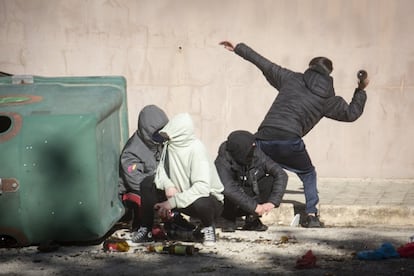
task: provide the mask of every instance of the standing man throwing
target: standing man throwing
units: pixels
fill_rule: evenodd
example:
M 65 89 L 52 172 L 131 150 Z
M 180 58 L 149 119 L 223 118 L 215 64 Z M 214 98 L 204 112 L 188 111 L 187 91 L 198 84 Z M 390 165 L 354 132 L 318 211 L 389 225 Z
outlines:
M 319 201 L 317 186 L 317 175 L 302 138 L 324 117 L 339 121 L 350 122 L 354 121 L 362 115 L 367 97 L 364 90 L 369 82 L 367 78 L 360 80 L 353 96 L 352 100 L 349 104 L 341 97 L 335 95 L 331 73 L 333 69 L 331 60 L 325 57 L 315 57 L 310 61 L 308 69 L 303 73 L 298 73 L 282 67 L 265 58 L 243 43 L 239 43 L 235 47 L 228 40 L 219 43 L 229 51 L 233 51 L 238 55 L 254 64 L 262 72 L 269 83 L 279 92 L 255 134 L 257 146 L 275 161 L 284 168 L 297 174 L 303 183 L 305 196 L 307 217 L 303 227 L 321 227 L 318 215 L 317 205 Z

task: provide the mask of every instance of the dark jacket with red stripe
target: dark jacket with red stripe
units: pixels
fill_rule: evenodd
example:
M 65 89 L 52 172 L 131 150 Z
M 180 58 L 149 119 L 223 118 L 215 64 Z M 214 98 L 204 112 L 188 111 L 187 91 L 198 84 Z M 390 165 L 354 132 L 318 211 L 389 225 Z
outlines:
M 138 129 L 128 140 L 124 147 L 120 157 L 119 172 L 119 187 L 120 193 L 131 192 L 140 194 L 141 184 L 144 181 L 153 181 L 155 173 L 160 157 L 162 149 L 160 145 L 155 143 L 152 139 L 152 135 L 167 124 L 168 118 L 164 111 L 154 105 L 147 105 L 140 111 L 138 119 Z

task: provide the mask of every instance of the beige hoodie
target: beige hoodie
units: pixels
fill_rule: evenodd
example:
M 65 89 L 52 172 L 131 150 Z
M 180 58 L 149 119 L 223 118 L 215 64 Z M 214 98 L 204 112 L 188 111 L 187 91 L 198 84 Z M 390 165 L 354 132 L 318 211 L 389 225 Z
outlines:
M 200 140 L 195 137 L 193 122 L 189 113 L 183 113 L 175 116 L 169 122 L 160 132 L 166 133 L 169 138 L 165 145 L 161 159 L 156 173 L 155 182 L 158 189 L 164 190 L 170 187 L 175 187 L 179 192 L 168 200 L 173 208 L 185 208 L 201 197 L 207 197 L 211 194 L 215 196 L 219 201 L 223 201 L 223 193 L 224 188 L 217 173 L 215 165 L 210 158 L 205 146 Z M 170 177 L 167 176 L 164 165 L 166 151 L 168 151 L 168 156 Z

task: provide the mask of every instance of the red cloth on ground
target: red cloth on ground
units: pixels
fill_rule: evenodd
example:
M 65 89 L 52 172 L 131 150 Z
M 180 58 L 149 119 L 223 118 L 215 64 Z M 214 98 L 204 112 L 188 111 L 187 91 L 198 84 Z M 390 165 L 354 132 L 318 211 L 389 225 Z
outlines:
M 407 258 L 414 258 L 414 242 L 410 242 L 412 243 L 407 243 L 407 244 L 398 248 L 397 251 L 399 253 L 400 257 Z
M 317 267 L 316 262 L 316 256 L 314 256 L 311 250 L 308 250 L 306 254 L 301 257 L 301 258 L 297 260 L 296 265 L 295 267 L 301 269 L 313 268 Z

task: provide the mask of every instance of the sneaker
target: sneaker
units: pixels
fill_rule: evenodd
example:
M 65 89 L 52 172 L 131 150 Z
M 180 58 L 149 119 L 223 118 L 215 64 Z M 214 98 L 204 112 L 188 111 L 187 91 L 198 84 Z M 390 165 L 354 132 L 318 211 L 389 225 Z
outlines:
M 236 221 L 225 219 L 223 219 L 221 230 L 223 232 L 235 232 L 237 227 L 236 226 Z
M 302 226 L 308 228 L 318 228 L 322 227 L 321 223 L 318 216 L 314 215 L 308 215 L 305 222 Z
M 140 227 L 137 231 L 132 233 L 131 237 L 131 241 L 134 243 L 143 243 L 152 242 L 153 240 L 152 231 L 151 231 L 146 227 Z
M 203 243 L 204 239 L 204 233 L 202 231 L 203 228 L 199 225 L 197 225 L 195 229 L 194 229 L 192 233 L 194 238 L 194 242 Z
M 252 231 L 265 231 L 269 228 L 267 226 L 263 224 L 259 218 L 254 216 L 246 216 L 245 223 L 243 227 L 242 228 L 243 230 Z
M 201 229 L 201 233 L 205 234 L 204 235 L 203 244 L 206 246 L 214 246 L 216 242 L 216 239 L 215 230 L 214 226 L 211 226 L 207 227 L 203 227 L 205 228 Z

